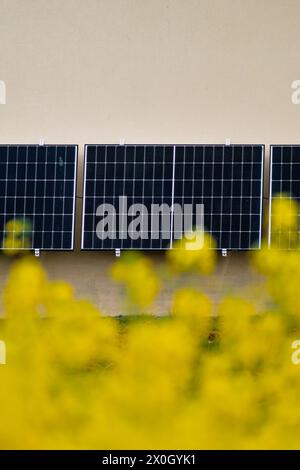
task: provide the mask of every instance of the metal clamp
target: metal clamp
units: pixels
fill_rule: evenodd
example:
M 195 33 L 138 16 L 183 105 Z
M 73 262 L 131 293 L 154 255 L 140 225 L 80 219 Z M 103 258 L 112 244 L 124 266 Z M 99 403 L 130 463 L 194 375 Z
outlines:
M 225 146 L 230 146 L 231 144 L 231 139 L 230 138 L 226 138 L 225 141 Z
M 222 255 L 223 257 L 227 257 L 227 253 L 228 255 L 227 250 L 228 249 L 222 249 Z
M 115 255 L 116 257 L 120 257 L 121 255 L 121 250 L 120 249 L 116 249 L 115 251 Z
M 40 137 L 39 142 L 39 146 L 44 146 L 45 145 L 45 141 L 43 137 Z
M 119 143 L 120 146 L 124 146 L 125 144 L 125 139 L 124 138 L 120 138 Z
M 35 257 L 40 257 L 40 250 L 39 249 L 35 249 L 34 251 Z

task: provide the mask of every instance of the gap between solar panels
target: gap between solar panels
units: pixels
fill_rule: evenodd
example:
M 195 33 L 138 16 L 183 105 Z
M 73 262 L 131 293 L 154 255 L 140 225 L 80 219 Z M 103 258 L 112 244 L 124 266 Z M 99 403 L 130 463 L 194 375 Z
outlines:
M 81 250 L 115 250 L 118 255 L 121 250 L 159 250 L 172 249 L 175 241 L 180 239 L 194 227 L 201 227 L 212 236 L 218 249 L 225 253 L 229 250 L 250 250 L 261 247 L 264 156 L 264 145 L 170 145 L 148 144 L 104 145 L 85 145 L 84 179 Z

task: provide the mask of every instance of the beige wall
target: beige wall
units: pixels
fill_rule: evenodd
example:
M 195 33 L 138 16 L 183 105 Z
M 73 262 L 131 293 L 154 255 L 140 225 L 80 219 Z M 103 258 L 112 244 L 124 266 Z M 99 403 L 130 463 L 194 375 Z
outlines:
M 236 142 L 278 142 L 299 141 L 300 107 L 291 105 L 291 81 L 298 78 L 300 62 L 299 39 L 300 0 L 0 0 L 0 78 L 7 83 L 7 106 L 0 106 L 1 142 L 36 141 L 42 134 L 48 142 L 117 142 L 120 137 L 132 142 L 223 142 L 227 136 Z
M 299 37 L 300 0 L 0 0 L 0 79 L 5 81 L 7 88 L 7 105 L 0 105 L 0 143 L 37 142 L 42 135 L 48 143 L 80 143 L 81 157 L 83 143 L 118 142 L 121 137 L 130 142 L 223 142 L 229 136 L 233 142 L 274 143 L 300 142 L 300 107 L 291 103 L 291 82 L 299 77 L 300 58 Z M 78 260 L 71 254 L 68 260 L 64 255 L 64 262 L 78 267 Z M 100 256 L 90 258 L 90 266 L 101 261 Z M 86 275 L 93 276 L 91 267 Z M 87 296 L 92 292 L 87 286 Z

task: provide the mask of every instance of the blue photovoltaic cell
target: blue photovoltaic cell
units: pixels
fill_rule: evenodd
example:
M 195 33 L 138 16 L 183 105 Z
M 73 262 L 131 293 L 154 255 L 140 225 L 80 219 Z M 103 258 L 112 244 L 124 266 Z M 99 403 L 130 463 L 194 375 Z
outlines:
M 144 237 L 134 240 L 125 234 L 128 225 L 120 223 L 120 212 L 126 211 L 118 206 L 119 197 L 126 196 L 128 205 L 135 204 L 144 204 L 151 215 L 153 204 L 180 205 L 184 211 L 184 205 L 190 205 L 188 210 L 192 212 L 192 226 L 196 225 L 196 205 L 204 204 L 204 222 L 205 230 L 212 235 L 218 249 L 251 249 L 259 247 L 261 238 L 262 198 L 264 145 L 236 145 L 232 146 L 210 145 L 87 145 L 85 151 L 85 163 L 82 244 L 82 249 L 164 249 L 173 246 L 173 241 L 182 238 L 184 226 L 179 228 L 171 222 L 171 232 L 150 229 L 150 223 L 143 230 Z M 101 223 L 103 219 L 103 210 L 97 213 L 99 206 L 103 208 L 103 204 L 108 204 L 116 208 L 116 239 L 106 238 Z
M 74 232 L 74 219 L 77 158 L 77 145 L 0 145 L 0 221 L 1 245 L 9 248 L 51 250 L 69 250 L 73 248 Z

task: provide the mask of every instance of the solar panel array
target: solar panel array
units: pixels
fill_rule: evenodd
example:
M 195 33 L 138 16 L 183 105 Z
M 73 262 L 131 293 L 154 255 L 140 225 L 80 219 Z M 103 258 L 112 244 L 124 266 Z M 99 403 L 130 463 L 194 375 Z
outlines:
M 68 250 L 73 249 L 76 187 L 77 145 L 0 145 L 0 229 L 1 245 L 7 249 Z
M 218 248 L 242 250 L 260 247 L 261 237 L 264 145 L 237 145 L 231 146 L 211 145 L 88 145 L 85 148 L 85 167 L 82 236 L 82 249 L 163 249 L 173 246 L 173 240 L 182 238 L 184 226 L 178 229 L 174 226 L 174 219 L 170 213 L 170 231 L 162 231 L 161 225 L 153 230 L 151 223 L 153 212 L 153 204 L 167 204 L 170 208 L 177 204 L 183 208 L 185 203 L 190 205 L 192 226 L 197 225 L 196 211 L 197 205 L 204 204 L 204 228 L 216 240 Z M 142 204 L 147 209 L 148 221 L 141 229 L 142 236 L 136 239 L 131 236 L 128 224 L 132 223 L 137 214 L 137 207 L 131 214 L 127 212 L 131 204 Z M 109 228 L 115 237 L 109 236 L 102 220 L 115 207 L 115 216 Z M 124 207 L 119 201 L 127 198 L 128 207 Z
M 275 225 L 273 218 L 272 203 L 283 196 L 289 197 L 292 205 L 292 199 L 300 203 L 300 145 L 272 145 L 270 155 L 270 194 L 269 217 L 269 244 L 280 248 L 289 249 L 300 248 L 300 234 L 299 223 L 292 227 L 287 228 L 285 219 L 285 214 L 282 214 L 282 219 L 278 218 Z

